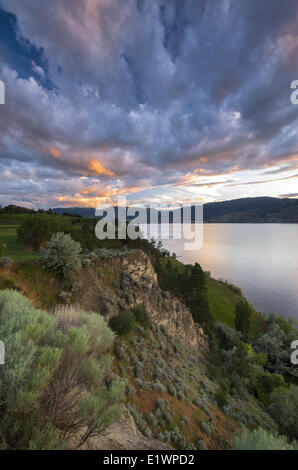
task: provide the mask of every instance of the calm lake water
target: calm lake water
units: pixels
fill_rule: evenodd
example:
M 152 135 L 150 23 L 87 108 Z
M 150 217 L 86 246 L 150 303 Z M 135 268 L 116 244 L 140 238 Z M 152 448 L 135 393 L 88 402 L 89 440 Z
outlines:
M 196 262 L 200 263 L 203 269 L 210 271 L 212 276 L 216 278 L 223 278 L 241 287 L 244 294 L 257 310 L 266 313 L 274 312 L 298 320 L 298 224 L 203 224 L 203 244 L 201 249 L 196 251 L 184 251 L 184 241 L 178 240 L 164 240 L 162 245 L 170 251 L 176 253 L 179 260 L 189 264 Z

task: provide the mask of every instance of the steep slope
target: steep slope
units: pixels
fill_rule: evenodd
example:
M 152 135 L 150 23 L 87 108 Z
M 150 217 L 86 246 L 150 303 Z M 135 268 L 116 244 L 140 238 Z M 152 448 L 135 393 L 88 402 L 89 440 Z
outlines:
M 194 323 L 191 313 L 181 301 L 168 291 L 162 291 L 158 286 L 156 274 L 147 255 L 142 250 L 124 250 L 114 251 L 97 250 L 96 255 L 92 254 L 86 257 L 82 271 L 77 274 L 81 285 L 72 298 L 72 302 L 77 302 L 86 310 L 91 310 L 102 314 L 109 320 L 121 310 L 126 310 L 139 304 L 144 305 L 150 316 L 151 321 L 161 326 L 165 326 L 170 334 L 177 337 L 180 341 L 193 347 L 207 348 L 207 340 L 201 328 Z
M 234 432 L 240 429 L 244 425 L 252 428 L 260 426 L 270 429 L 275 429 L 274 423 L 253 397 L 247 394 L 241 398 L 229 396 L 227 403 L 222 408 L 217 405 L 216 396 L 220 386 L 210 378 L 208 358 L 208 341 L 202 329 L 195 324 L 189 311 L 182 302 L 170 293 L 160 290 L 149 258 L 140 250 L 105 251 L 101 250 L 86 256 L 82 270 L 78 274 L 79 288 L 73 295 L 71 301 L 79 304 L 86 310 L 91 310 L 102 314 L 109 319 L 120 312 L 141 304 L 145 305 L 150 317 L 150 327 L 146 329 L 139 325 L 127 335 L 117 339 L 115 347 L 115 372 L 126 380 L 126 418 L 133 419 L 142 435 L 150 439 L 161 441 L 170 446 L 182 449 L 229 449 L 232 445 Z M 133 438 L 131 443 L 124 444 L 123 423 L 119 422 L 114 425 L 108 439 L 91 445 L 114 449 L 127 445 L 131 448 L 143 448 L 151 443 L 141 443 L 137 437 Z M 113 439 L 113 432 L 120 438 Z

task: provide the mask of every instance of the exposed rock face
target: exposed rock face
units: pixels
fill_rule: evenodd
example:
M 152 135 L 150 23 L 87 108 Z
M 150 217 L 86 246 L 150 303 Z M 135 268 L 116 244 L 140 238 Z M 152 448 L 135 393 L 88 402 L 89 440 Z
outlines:
M 98 450 L 170 450 L 171 447 L 160 441 L 145 437 L 137 428 L 134 419 L 125 407 L 121 417 L 117 422 L 113 424 L 105 431 L 104 435 L 88 439 L 83 448 L 85 449 Z
M 157 277 L 148 256 L 142 250 L 127 250 L 120 254 L 108 255 L 104 252 L 91 262 L 89 266 L 84 268 L 84 275 L 80 277 L 83 283 L 82 288 L 76 293 L 74 301 L 78 302 L 84 309 L 96 311 L 104 315 L 108 320 L 122 310 L 128 309 L 142 303 L 146 307 L 152 322 L 165 326 L 170 334 L 177 337 L 182 342 L 200 350 L 207 350 L 208 342 L 201 328 L 195 324 L 188 308 L 177 298 L 171 293 L 160 289 L 157 282 Z

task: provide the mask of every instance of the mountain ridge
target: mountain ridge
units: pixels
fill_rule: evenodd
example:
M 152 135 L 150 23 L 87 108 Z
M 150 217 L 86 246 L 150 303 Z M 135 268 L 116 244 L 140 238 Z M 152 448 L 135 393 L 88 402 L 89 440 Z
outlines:
M 204 222 L 213 223 L 298 223 L 298 199 L 286 198 L 262 197 L 250 197 L 248 198 L 241 198 L 225 201 L 207 203 L 203 205 Z M 52 211 L 60 215 L 64 213 L 71 215 L 78 215 L 84 217 L 95 217 L 95 208 L 75 207 L 67 208 L 54 208 Z M 196 204 L 191 204 L 191 221 L 195 222 L 195 210 Z M 174 213 L 179 215 L 180 209 L 170 210 L 170 222 L 172 222 Z M 134 217 L 128 217 L 129 221 Z M 159 212 L 159 223 L 160 221 L 160 210 Z M 117 216 L 117 206 L 116 209 L 116 218 Z

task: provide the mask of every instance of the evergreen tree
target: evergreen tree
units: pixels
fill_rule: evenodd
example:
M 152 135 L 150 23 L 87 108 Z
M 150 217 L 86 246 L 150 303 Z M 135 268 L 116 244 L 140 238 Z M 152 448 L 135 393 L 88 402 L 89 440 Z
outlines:
M 240 299 L 237 303 L 235 307 L 235 324 L 236 330 L 240 332 L 243 336 L 245 341 L 247 341 L 251 322 L 252 307 L 251 306 L 245 299 Z

